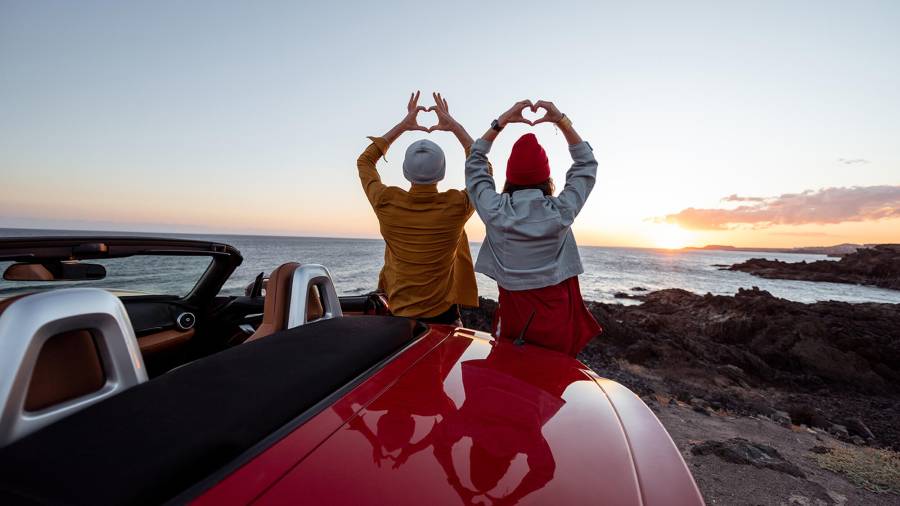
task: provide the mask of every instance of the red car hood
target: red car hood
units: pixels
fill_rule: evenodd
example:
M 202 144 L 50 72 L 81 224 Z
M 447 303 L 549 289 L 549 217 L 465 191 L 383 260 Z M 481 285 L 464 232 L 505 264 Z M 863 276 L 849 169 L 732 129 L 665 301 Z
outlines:
M 486 334 L 461 330 L 438 340 L 434 330 L 407 355 L 415 358 L 385 370 L 308 423 L 282 441 L 199 498 L 198 502 L 243 502 L 254 500 L 262 504 L 308 503 L 313 504 L 541 504 L 692 505 L 704 504 L 683 459 L 658 420 L 640 399 L 618 383 L 600 378 L 579 362 L 565 355 L 528 345 L 494 342 Z

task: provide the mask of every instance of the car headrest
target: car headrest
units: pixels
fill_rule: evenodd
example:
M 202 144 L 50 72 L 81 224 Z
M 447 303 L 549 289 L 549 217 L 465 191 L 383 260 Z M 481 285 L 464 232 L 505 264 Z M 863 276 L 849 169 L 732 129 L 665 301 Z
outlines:
M 147 375 L 130 320 L 120 300 L 109 292 L 94 288 L 70 288 L 28 295 L 3 302 L 0 314 L 0 447 L 87 406 L 147 380 Z
M 281 265 L 272 271 L 266 284 L 263 320 L 256 332 L 246 341 L 252 341 L 282 330 L 293 328 L 314 321 L 342 316 L 340 302 L 335 290 L 330 274 L 325 267 L 317 264 L 309 264 L 301 265 L 295 262 L 290 262 Z
M 265 294 L 263 318 L 262 323 L 256 331 L 247 341 L 252 341 L 282 330 L 286 328 L 291 294 L 291 282 L 294 272 L 300 267 L 300 263 L 290 262 L 279 266 L 271 272 L 265 284 Z
M 327 268 L 319 264 L 304 264 L 293 273 L 291 288 L 294 293 L 301 295 L 301 298 L 292 298 L 288 316 L 287 328 L 293 328 L 317 320 L 329 319 L 343 316 L 340 301 L 335 289 L 331 275 Z

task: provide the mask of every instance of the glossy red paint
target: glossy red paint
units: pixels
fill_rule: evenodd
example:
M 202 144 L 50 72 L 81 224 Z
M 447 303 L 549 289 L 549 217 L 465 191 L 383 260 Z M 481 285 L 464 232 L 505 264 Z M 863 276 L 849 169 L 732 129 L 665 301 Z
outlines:
M 433 326 L 428 333 L 371 377 L 302 425 L 197 498 L 193 503 L 201 505 L 248 504 L 262 493 L 339 428 L 351 417 L 348 413 L 353 413 L 353 407 L 369 403 L 395 382 L 420 359 L 425 356 L 448 336 L 449 329 Z
M 615 382 L 603 379 L 569 356 L 528 345 L 492 341 L 486 334 L 463 330 L 448 335 L 448 327 L 435 326 L 423 339 L 347 395 L 198 498 L 198 504 L 420 504 L 553 504 L 696 505 L 704 503 L 682 458 L 655 416 L 633 393 Z

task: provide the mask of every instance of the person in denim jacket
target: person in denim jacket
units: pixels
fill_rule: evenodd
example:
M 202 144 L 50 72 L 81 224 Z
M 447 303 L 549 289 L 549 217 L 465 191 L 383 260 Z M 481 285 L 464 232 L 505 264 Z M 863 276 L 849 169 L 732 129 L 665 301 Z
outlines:
M 584 271 L 571 226 L 584 205 L 594 185 L 598 165 L 590 145 L 581 139 L 568 118 L 551 102 L 522 100 L 495 120 L 489 130 L 473 144 L 466 165 L 466 190 L 486 228 L 486 236 L 475 263 L 475 270 L 497 281 L 499 292 L 499 307 L 494 322 L 494 334 L 500 338 L 515 340 L 521 336 L 527 341 L 574 356 L 602 329 L 584 305 L 577 277 Z M 536 124 L 547 122 L 555 123 L 567 140 L 573 161 L 562 190 L 555 196 L 547 155 L 533 134 L 526 134 L 515 143 L 507 164 L 506 181 L 503 191 L 498 194 L 487 158 L 493 141 L 506 125 L 513 122 Z M 532 123 L 521 116 L 525 108 L 547 110 L 546 116 Z

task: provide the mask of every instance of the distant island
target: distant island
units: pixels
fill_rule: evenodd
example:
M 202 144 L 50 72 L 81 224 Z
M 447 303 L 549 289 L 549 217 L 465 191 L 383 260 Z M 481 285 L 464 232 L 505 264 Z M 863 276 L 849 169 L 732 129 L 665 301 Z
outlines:
M 727 245 L 708 245 L 701 247 L 687 247 L 682 250 L 701 250 L 724 251 L 753 252 L 787 253 L 808 254 L 817 254 L 838 257 L 854 253 L 858 250 L 874 247 L 874 244 L 862 244 L 845 243 L 837 245 L 784 248 L 746 247 L 738 247 Z

